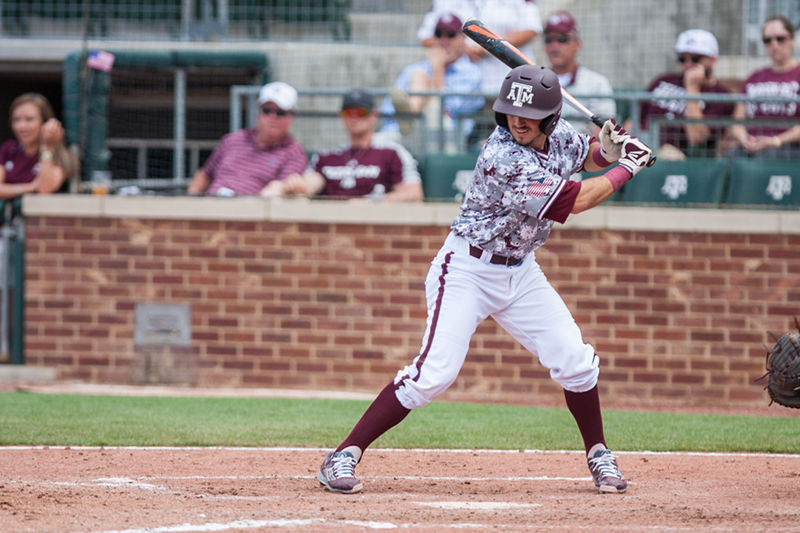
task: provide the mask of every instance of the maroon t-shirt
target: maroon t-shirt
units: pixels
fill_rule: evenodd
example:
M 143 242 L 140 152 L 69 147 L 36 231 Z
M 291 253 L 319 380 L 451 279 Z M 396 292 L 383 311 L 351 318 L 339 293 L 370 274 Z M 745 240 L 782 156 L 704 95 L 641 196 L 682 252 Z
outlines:
M 751 97 L 788 97 L 800 100 L 800 65 L 791 70 L 781 73 L 774 72 L 770 67 L 752 73 L 744 82 L 741 92 Z M 756 125 L 748 127 L 748 134 L 755 136 L 774 136 L 779 134 L 797 123 L 800 118 L 800 105 L 796 102 L 748 102 L 746 106 L 748 119 L 783 119 L 792 122 L 785 127 L 778 125 Z
M 661 98 L 657 100 L 641 103 L 641 128 L 647 128 L 650 117 L 665 117 L 669 119 L 685 116 L 686 100 L 676 100 L 669 97 L 686 96 L 686 90 L 683 84 L 683 75 L 679 73 L 667 73 L 656 78 L 646 90 Z M 669 143 L 684 151 L 688 149 L 689 145 L 683 123 L 672 125 L 663 123 L 659 131 L 661 144 Z M 734 109 L 734 102 L 704 102 L 700 102 L 704 117 L 731 117 Z M 724 132 L 725 125 L 711 126 L 711 134 L 707 142 L 703 147 L 713 151 Z M 712 86 L 701 88 L 701 93 L 729 94 L 731 90 L 716 81 Z
M 38 158 L 27 156 L 24 152 L 22 145 L 16 140 L 8 140 L 0 146 L 0 162 L 5 170 L 5 183 L 12 184 L 29 183 L 33 181 L 38 173 Z
M 349 147 L 319 154 L 312 158 L 311 166 L 325 178 L 326 184 L 321 194 L 332 196 L 342 196 L 353 197 L 370 195 L 375 189 L 376 194 L 391 191 L 395 185 L 403 182 L 403 163 L 397 151 L 390 147 L 380 147 L 372 146 L 364 149 Z

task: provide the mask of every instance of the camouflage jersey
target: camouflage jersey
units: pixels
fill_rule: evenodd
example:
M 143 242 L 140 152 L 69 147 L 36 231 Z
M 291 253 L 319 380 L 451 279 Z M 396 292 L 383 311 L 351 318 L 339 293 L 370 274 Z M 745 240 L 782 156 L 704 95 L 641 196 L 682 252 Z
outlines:
M 451 225 L 453 231 L 475 245 L 491 253 L 518 258 L 522 258 L 546 242 L 554 220 L 543 217 L 569 182 L 569 176 L 580 169 L 588 153 L 590 136 L 577 133 L 565 120 L 559 120 L 555 129 L 549 137 L 548 152 L 543 152 L 518 144 L 507 129 L 498 126 L 486 142 L 479 157 L 460 212 Z

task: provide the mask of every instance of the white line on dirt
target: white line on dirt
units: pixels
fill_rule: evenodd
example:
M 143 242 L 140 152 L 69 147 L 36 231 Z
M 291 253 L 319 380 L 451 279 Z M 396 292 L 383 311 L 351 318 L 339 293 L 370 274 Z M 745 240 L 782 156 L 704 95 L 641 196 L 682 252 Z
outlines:
M 440 476 L 416 476 L 390 475 L 378 476 L 370 476 L 370 479 L 391 479 L 414 480 L 471 481 L 578 481 L 592 480 L 590 476 L 577 478 L 565 477 L 539 476 L 521 477 L 517 476 L 509 477 L 468 477 L 460 476 L 456 477 Z M 209 481 L 222 480 L 241 481 L 245 480 L 308 479 L 317 480 L 316 475 L 270 474 L 272 475 L 247 475 L 237 476 L 233 475 L 217 476 L 203 476 L 199 475 L 185 476 L 141 476 L 136 479 L 143 481 L 163 480 L 168 481 L 181 481 L 204 480 Z
M 306 530 L 311 527 L 325 526 L 326 530 L 341 529 L 346 531 L 350 527 L 358 527 L 377 530 L 411 529 L 416 531 L 423 530 L 441 531 L 452 530 L 477 530 L 481 531 L 500 530 L 519 530 L 519 525 L 506 525 L 494 523 L 464 523 L 432 524 L 382 522 L 348 520 L 331 520 L 320 518 L 305 519 L 239 520 L 226 523 L 184 524 L 179 525 L 118 530 L 98 530 L 90 533 L 173 533 L 238 531 L 270 527 L 275 528 L 302 528 Z M 621 531 L 676 532 L 696 532 L 696 526 L 674 526 L 644 525 L 640 524 L 630 527 L 622 527 Z M 574 531 L 578 530 L 597 531 L 597 524 L 581 525 L 535 524 L 535 531 Z M 728 532 L 727 526 L 717 526 L 703 527 L 704 532 L 715 531 Z
M 91 533 L 177 533 L 200 532 L 217 532 L 235 530 L 255 529 L 269 527 L 307 527 L 315 525 L 323 525 L 327 523 L 342 525 L 364 527 L 371 529 L 398 529 L 397 525 L 392 523 L 343 520 L 330 521 L 323 519 L 295 519 L 251 520 L 236 520 L 228 523 L 182 524 L 171 526 L 167 526 L 140 528 L 134 528 L 122 530 L 115 530 L 95 531 Z
M 450 510 L 467 510 L 490 511 L 514 509 L 523 509 L 540 507 L 544 504 L 534 503 L 493 502 L 454 501 L 432 502 L 419 501 L 410 503 L 420 506 Z
M 45 481 L 39 482 L 43 484 L 67 486 L 111 487 L 118 488 L 133 488 L 155 492 L 173 492 L 170 488 L 164 487 L 143 482 L 128 478 L 99 478 L 90 481 L 84 482 Z
M 303 447 L 231 447 L 217 446 L 201 447 L 139 446 L 0 446 L 0 452 L 18 450 L 68 450 L 91 451 L 137 450 L 152 451 L 247 451 L 263 453 L 268 452 L 284 453 L 301 452 L 328 452 L 331 448 Z M 498 449 L 446 449 L 392 448 L 371 448 L 369 453 L 409 453 L 472 454 L 520 454 L 518 453 L 551 455 L 568 454 L 584 454 L 583 450 L 553 450 L 519 449 L 510 450 Z M 799 459 L 799 453 L 730 452 L 663 451 L 620 451 L 614 450 L 615 455 L 693 456 L 708 457 L 761 457 Z

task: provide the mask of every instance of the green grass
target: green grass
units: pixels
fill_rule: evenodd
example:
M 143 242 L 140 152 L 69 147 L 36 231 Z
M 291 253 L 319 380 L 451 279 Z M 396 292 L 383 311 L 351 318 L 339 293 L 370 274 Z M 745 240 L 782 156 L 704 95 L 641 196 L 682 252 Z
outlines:
M 365 401 L 275 399 L 129 397 L 37 394 L 21 392 L 0 393 L 0 445 L 175 446 L 272 446 L 331 447 L 342 441 L 368 405 Z M 582 447 L 577 427 L 567 410 L 488 404 L 435 402 L 414 412 L 401 424 L 402 431 L 395 428 L 377 440 L 374 447 L 427 448 L 573 449 Z M 607 440 L 615 450 L 734 451 L 800 453 L 800 419 L 742 416 L 606 411 L 604 417 Z

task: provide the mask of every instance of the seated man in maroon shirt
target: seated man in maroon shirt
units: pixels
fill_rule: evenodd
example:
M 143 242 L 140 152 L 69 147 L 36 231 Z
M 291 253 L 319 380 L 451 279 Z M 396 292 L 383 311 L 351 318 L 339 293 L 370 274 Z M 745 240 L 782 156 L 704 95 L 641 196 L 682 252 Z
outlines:
M 647 129 L 652 119 L 660 119 L 658 157 L 664 159 L 682 159 L 686 157 L 716 157 L 719 142 L 724 135 L 725 125 L 684 122 L 672 122 L 673 118 L 698 120 L 705 118 L 709 119 L 733 116 L 734 102 L 705 102 L 697 100 L 674 99 L 673 96 L 686 96 L 706 94 L 729 94 L 730 90 L 714 78 L 713 69 L 718 57 L 718 42 L 712 33 L 701 29 L 691 29 L 683 32 L 678 36 L 675 46 L 680 72 L 663 74 L 654 79 L 646 89 L 659 99 L 645 102 L 641 106 L 641 127 Z
M 274 182 L 261 194 L 279 196 L 294 194 L 307 196 L 320 195 L 342 199 L 351 198 L 369 199 L 396 202 L 421 201 L 423 197 L 422 185 L 416 162 L 409 152 L 399 144 L 379 141 L 373 138 L 378 115 L 375 109 L 373 97 L 363 90 L 355 89 L 344 96 L 341 113 L 344 126 L 349 135 L 349 145 L 315 155 L 305 173 L 290 175 L 286 180 Z

